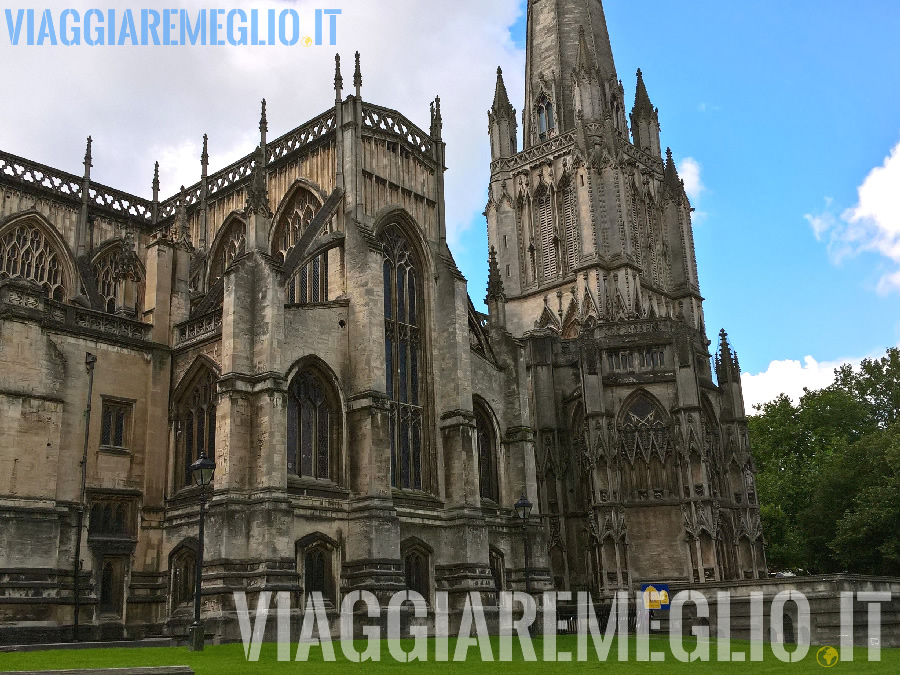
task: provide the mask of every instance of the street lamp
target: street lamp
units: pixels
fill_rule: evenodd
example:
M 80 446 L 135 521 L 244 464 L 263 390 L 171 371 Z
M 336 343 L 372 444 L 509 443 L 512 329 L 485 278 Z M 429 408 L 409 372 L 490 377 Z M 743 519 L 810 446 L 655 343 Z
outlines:
M 524 545 L 525 585 L 526 592 L 530 594 L 529 555 L 529 544 L 527 532 L 527 524 L 530 514 L 533 505 L 523 493 L 519 500 L 515 503 L 514 508 L 517 515 L 522 522 L 522 529 Z
M 204 531 L 207 489 L 212 481 L 215 470 L 215 462 L 205 456 L 205 453 L 201 452 L 200 458 L 190 466 L 190 470 L 197 486 L 201 488 L 200 499 L 199 526 L 199 547 L 197 563 L 195 567 L 194 621 L 190 629 L 190 651 L 202 651 L 204 647 L 204 632 L 201 620 L 201 594 L 202 572 L 204 552 Z

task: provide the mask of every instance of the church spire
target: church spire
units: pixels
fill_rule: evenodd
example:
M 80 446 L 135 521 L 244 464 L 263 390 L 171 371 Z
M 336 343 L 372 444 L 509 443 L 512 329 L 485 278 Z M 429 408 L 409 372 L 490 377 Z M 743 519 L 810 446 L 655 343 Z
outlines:
M 593 71 L 600 85 L 598 94 L 603 100 L 580 105 L 587 109 L 599 108 L 601 104 L 611 108 L 615 97 L 619 96 L 618 82 L 603 8 L 601 0 L 529 0 L 526 55 L 526 93 L 524 115 L 524 147 L 535 145 L 552 135 L 565 133 L 575 128 L 575 112 L 576 108 L 573 73 L 582 69 L 586 72 Z M 541 132 L 540 109 L 549 103 L 553 111 L 555 127 Z M 618 99 L 619 116 L 623 107 Z

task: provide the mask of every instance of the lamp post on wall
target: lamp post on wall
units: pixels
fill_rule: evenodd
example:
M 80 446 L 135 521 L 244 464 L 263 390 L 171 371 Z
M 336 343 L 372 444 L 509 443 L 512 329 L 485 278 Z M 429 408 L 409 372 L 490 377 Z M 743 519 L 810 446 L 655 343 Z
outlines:
M 215 470 L 215 464 L 213 460 L 206 458 L 205 454 L 201 452 L 200 458 L 190 466 L 190 470 L 196 484 L 201 488 L 200 499 L 199 526 L 199 547 L 197 561 L 195 568 L 194 621 L 190 629 L 190 651 L 202 651 L 204 647 L 204 631 L 201 619 L 201 594 L 202 572 L 204 553 L 204 534 L 207 488 L 212 481 Z
M 530 514 L 533 505 L 523 493 L 514 506 L 515 511 L 522 523 L 522 529 L 524 545 L 524 561 L 525 589 L 527 593 L 531 592 L 530 586 L 529 561 L 529 543 L 527 531 L 527 524 Z

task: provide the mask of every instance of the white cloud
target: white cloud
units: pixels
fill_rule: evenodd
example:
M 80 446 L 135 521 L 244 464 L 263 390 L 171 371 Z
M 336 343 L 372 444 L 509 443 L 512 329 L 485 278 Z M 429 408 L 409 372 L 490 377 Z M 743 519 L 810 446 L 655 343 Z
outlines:
M 345 95 L 353 90 L 353 52 L 361 52 L 364 100 L 398 110 L 427 132 L 429 125 L 429 101 L 441 95 L 447 151 L 446 197 L 449 241 L 460 248 L 464 230 L 483 209 L 490 162 L 486 114 L 493 98 L 497 65 L 502 66 L 511 99 L 518 109 L 523 99 L 524 52 L 513 44 L 508 31 L 521 11 L 520 0 L 459 0 L 449 3 L 408 0 L 341 0 L 336 47 L 160 46 L 10 46 L 5 20 L 0 19 L 0 61 L 10 67 L 4 68 L 5 105 L 0 106 L 0 149 L 80 175 L 86 136 L 94 136 L 92 177 L 98 182 L 149 198 L 154 160 L 160 162 L 162 197 L 168 197 L 199 180 L 202 134 L 209 134 L 210 172 L 220 169 L 250 152 L 258 142 L 259 101 L 265 96 L 268 104 L 269 138 L 274 139 L 333 106 L 334 52 L 341 52 Z M 251 5 L 263 15 L 268 7 L 296 9 L 301 19 L 301 31 L 312 32 L 314 10 L 324 5 L 312 0 L 259 0 Z M 55 16 L 68 6 L 82 12 L 93 6 L 88 0 L 20 2 L 17 7 L 52 8 Z M 199 0 L 183 0 L 176 4 L 193 14 L 209 5 Z M 115 4 L 119 17 L 126 6 L 136 12 L 149 4 L 129 0 Z
M 884 354 L 884 349 L 874 351 L 867 356 L 847 358 L 829 361 L 818 361 L 812 356 L 805 356 L 802 363 L 797 360 L 773 360 L 765 371 L 755 374 L 743 372 L 741 378 L 746 413 L 756 414 L 752 406 L 769 402 L 783 393 L 788 395 L 796 404 L 806 388 L 812 390 L 822 389 L 834 383 L 834 371 L 845 364 L 849 364 L 857 371 L 863 358 L 881 358 Z
M 743 373 L 741 379 L 746 411 L 750 414 L 755 414 L 753 406 L 769 402 L 784 392 L 796 403 L 803 394 L 803 388 L 820 389 L 831 384 L 834 379 L 834 370 L 847 361 L 829 362 L 818 362 L 811 356 L 806 356 L 803 363 L 796 360 L 772 361 L 766 371 L 757 374 Z
M 692 202 L 697 202 L 704 191 L 705 187 L 701 179 L 701 165 L 697 160 L 691 157 L 684 157 L 677 166 L 679 177 L 684 181 L 685 191 Z
M 831 199 L 826 199 L 826 209 L 821 214 L 806 214 L 805 218 L 810 224 L 818 240 L 827 241 L 829 254 L 834 262 L 838 263 L 847 256 L 865 252 L 872 252 L 882 255 L 897 265 L 898 269 L 884 274 L 878 284 L 878 292 L 883 293 L 900 289 L 900 143 L 898 143 L 880 167 L 873 168 L 858 189 L 858 201 L 856 205 L 843 211 L 839 216 L 834 213 Z

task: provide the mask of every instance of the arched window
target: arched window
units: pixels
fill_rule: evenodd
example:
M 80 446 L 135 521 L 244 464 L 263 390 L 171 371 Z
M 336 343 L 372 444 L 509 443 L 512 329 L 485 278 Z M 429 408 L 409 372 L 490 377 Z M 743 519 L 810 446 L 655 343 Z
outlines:
M 392 485 L 400 488 L 423 489 L 423 416 L 421 386 L 421 277 L 406 239 L 396 227 L 388 227 L 383 236 L 385 258 L 383 267 L 386 379 L 387 394 L 391 400 L 390 422 L 392 471 Z
M 429 558 L 427 553 L 421 549 L 416 547 L 405 553 L 404 558 L 404 568 L 406 585 L 409 590 L 417 592 L 427 601 L 430 597 L 430 579 Z
M 319 375 L 311 369 L 300 371 L 292 380 L 288 392 L 288 412 L 287 457 L 289 474 L 310 478 L 338 480 L 337 470 L 339 453 L 339 408 L 337 398 Z
M 190 548 L 184 545 L 171 559 L 170 595 L 172 599 L 172 610 L 176 609 L 180 606 L 189 605 L 193 602 L 196 582 L 196 553 Z
M 104 303 L 104 308 L 107 313 L 122 313 L 135 317 L 140 315 L 143 302 L 143 287 L 144 277 L 142 267 L 133 249 L 134 242 L 129 234 L 123 241 L 106 247 L 92 262 L 92 271 L 97 285 L 97 289 Z
M 59 301 L 65 300 L 71 290 L 66 287 L 60 253 L 54 248 L 49 239 L 40 228 L 29 222 L 22 222 L 9 228 L 0 235 L 0 280 L 20 278 L 33 281 L 41 286 L 46 296 Z
M 541 142 L 546 140 L 554 135 L 555 129 L 555 121 L 553 107 L 552 103 L 543 95 L 537 109 L 538 123 L 538 135 Z
M 211 460 L 215 455 L 216 413 L 216 376 L 208 367 L 202 367 L 182 396 L 178 405 L 176 435 L 178 461 L 176 465 L 176 488 L 193 484 L 190 467 L 203 453 Z
M 302 577 L 304 591 L 307 598 L 313 593 L 319 592 L 327 605 L 338 604 L 337 585 L 338 569 L 334 565 L 340 561 L 339 548 L 337 542 L 323 534 L 317 532 L 304 537 L 296 543 L 297 570 Z
M 103 567 L 101 582 L 101 606 L 111 604 L 112 588 L 112 581 L 113 571 L 111 562 L 106 562 Z
M 235 216 L 226 222 L 224 226 L 226 229 L 222 234 L 216 246 L 216 250 L 212 256 L 209 278 L 209 288 L 223 276 L 225 272 L 237 258 L 246 251 L 246 241 L 247 227 L 246 223 Z
M 299 188 L 294 192 L 289 205 L 279 219 L 273 240 L 273 255 L 284 260 L 310 225 L 322 205 L 310 190 Z M 328 301 L 328 251 L 317 256 L 300 268 L 286 285 L 287 302 L 291 304 L 313 304 Z M 331 225 L 325 223 L 320 234 L 326 233 Z
M 479 466 L 479 483 L 480 495 L 483 500 L 491 500 L 499 503 L 496 449 L 493 427 L 489 415 L 479 404 L 475 409 L 476 429 L 476 442 Z
M 489 548 L 489 563 L 495 589 L 498 593 L 503 591 L 505 586 L 505 577 L 504 558 L 502 553 L 498 549 Z

